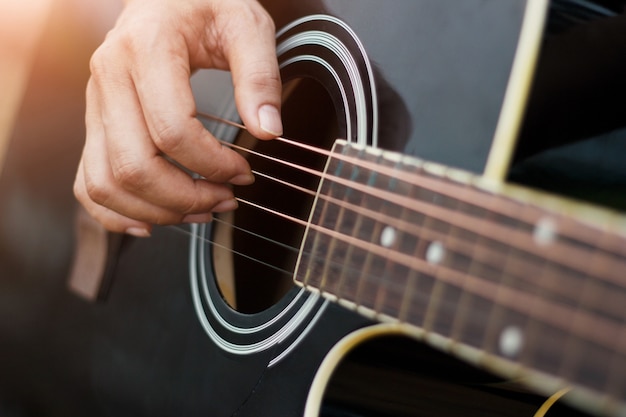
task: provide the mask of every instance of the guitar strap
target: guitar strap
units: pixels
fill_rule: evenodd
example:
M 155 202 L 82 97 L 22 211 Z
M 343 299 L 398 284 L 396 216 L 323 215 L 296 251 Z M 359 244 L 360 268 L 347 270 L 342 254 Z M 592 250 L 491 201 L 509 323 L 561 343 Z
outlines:
M 123 239 L 123 235 L 108 232 L 103 226 L 87 213 L 85 209 L 80 206 L 76 210 L 75 223 L 75 250 L 71 270 L 68 281 L 68 286 L 71 291 L 89 301 L 96 301 L 105 299 L 112 283 L 115 264 Z

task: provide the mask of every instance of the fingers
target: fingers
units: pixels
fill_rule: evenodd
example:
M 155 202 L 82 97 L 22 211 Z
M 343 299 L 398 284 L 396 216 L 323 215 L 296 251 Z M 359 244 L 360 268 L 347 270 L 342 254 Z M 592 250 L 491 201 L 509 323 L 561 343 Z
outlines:
M 74 188 L 77 198 L 91 214 L 110 230 L 144 236 L 149 234 L 151 225 L 211 220 L 211 212 L 232 210 L 238 205 L 228 184 L 245 185 L 254 181 L 249 165 L 242 156 L 221 144 L 195 117 L 195 102 L 189 82 L 190 67 L 211 67 L 231 70 L 235 87 L 235 97 L 240 114 L 250 133 L 264 140 L 283 134 L 280 114 L 281 84 L 274 43 L 274 28 L 271 18 L 255 0 L 214 1 L 210 0 L 162 0 L 154 2 L 132 2 L 104 43 L 94 54 L 90 63 L 92 75 L 87 88 L 87 137 Z
M 239 19 L 232 19 L 224 25 L 223 42 L 224 53 L 229 63 L 235 89 L 235 98 L 240 115 L 248 130 L 255 136 L 262 139 L 268 139 L 282 135 L 283 129 L 280 113 L 281 103 L 281 90 L 282 86 L 279 69 L 276 57 L 275 40 L 275 29 L 273 21 L 267 12 L 254 0 L 245 13 L 238 11 Z
M 110 231 L 122 233 L 127 233 L 139 237 L 150 237 L 152 225 L 148 223 L 138 221 L 124 216 L 105 207 L 94 202 L 89 195 L 86 187 L 84 175 L 84 167 L 81 160 L 74 183 L 74 193 L 77 199 L 83 206 L 91 216 L 99 222 Z
M 149 224 L 173 224 L 188 221 L 210 221 L 212 211 L 222 211 L 235 209 L 236 205 L 232 192 L 228 187 L 192 177 L 159 154 L 146 131 L 143 121 L 138 114 L 133 90 L 128 86 L 124 89 L 120 83 L 117 89 L 118 94 L 116 102 L 125 116 L 111 127 L 115 133 L 111 134 L 103 121 L 109 117 L 103 117 L 99 98 L 103 95 L 97 92 L 94 82 L 90 81 L 87 88 L 87 95 L 90 105 L 86 114 L 87 138 L 76 180 L 75 191 L 77 197 L 89 212 L 111 231 L 127 231 L 132 228 L 135 233 L 139 229 L 149 231 Z M 117 129 L 126 133 L 122 136 Z
M 142 76 L 134 80 L 139 101 L 134 103 L 126 103 L 130 109 L 139 106 L 144 110 L 142 116 L 145 120 L 145 126 L 139 126 L 140 120 L 134 121 L 139 130 L 135 133 L 148 132 L 153 143 L 152 152 L 159 152 L 166 155 L 190 170 L 213 182 L 227 182 L 243 185 L 253 182 L 250 167 L 244 158 L 229 148 L 222 145 L 195 117 L 195 101 L 190 87 L 188 70 L 183 63 L 166 65 L 161 64 L 167 60 L 172 64 L 172 57 L 156 53 L 150 57 L 151 63 L 147 63 L 150 67 L 161 66 L 158 70 L 146 68 Z M 114 107 L 106 107 L 107 117 L 116 120 L 129 111 L 119 104 Z M 111 124 L 106 134 L 111 138 L 123 135 L 122 124 Z M 115 143 L 123 147 L 129 146 L 124 143 Z M 116 101 L 121 101 L 117 96 Z

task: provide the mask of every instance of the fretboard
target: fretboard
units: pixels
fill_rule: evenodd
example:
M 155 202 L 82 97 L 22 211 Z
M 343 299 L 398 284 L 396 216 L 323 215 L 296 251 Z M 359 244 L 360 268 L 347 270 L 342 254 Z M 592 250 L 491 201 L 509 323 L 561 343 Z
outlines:
M 396 320 L 476 349 L 490 356 L 504 358 L 527 369 L 541 372 L 587 388 L 623 403 L 626 398 L 626 239 L 623 233 L 589 223 L 565 212 L 566 204 L 550 209 L 477 186 L 479 178 L 440 168 L 397 154 L 359 147 L 338 141 L 329 160 L 314 207 L 297 267 L 296 281 L 383 320 Z

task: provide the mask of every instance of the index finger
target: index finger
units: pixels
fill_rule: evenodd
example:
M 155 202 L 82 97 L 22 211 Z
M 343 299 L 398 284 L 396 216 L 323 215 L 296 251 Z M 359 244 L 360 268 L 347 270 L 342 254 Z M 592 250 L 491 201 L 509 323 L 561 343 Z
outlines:
M 222 31 L 223 49 L 231 71 L 235 90 L 235 97 L 239 113 L 248 130 L 255 136 L 262 139 L 268 139 L 282 135 L 283 129 L 280 115 L 282 83 L 276 55 L 275 34 L 275 27 L 270 15 L 254 0 L 244 12 L 239 12 L 237 19 L 230 19 L 224 25 L 227 29 Z M 229 19 L 227 15 L 221 19 Z
M 201 175 L 210 181 L 219 183 L 230 182 L 237 184 L 246 184 L 251 182 L 252 175 L 247 161 L 237 153 L 221 144 L 195 117 L 196 110 L 195 103 L 189 80 L 190 74 L 184 62 L 173 63 L 171 57 L 163 56 L 162 60 L 154 57 L 156 68 L 148 70 L 140 76 L 135 76 L 134 80 L 148 130 L 153 141 L 158 149 L 186 168 Z

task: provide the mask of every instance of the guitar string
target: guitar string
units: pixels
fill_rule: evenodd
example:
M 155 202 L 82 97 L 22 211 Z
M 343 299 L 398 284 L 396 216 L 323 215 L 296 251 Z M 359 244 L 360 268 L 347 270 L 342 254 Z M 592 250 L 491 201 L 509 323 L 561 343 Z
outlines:
M 280 182 L 287 185 L 294 186 L 294 184 L 292 184 L 278 178 L 272 177 L 270 177 L 270 176 L 257 171 L 253 171 L 254 175 L 259 176 L 264 176 L 265 178 Z M 300 191 L 306 192 L 307 194 L 314 195 L 314 193 L 309 190 L 305 190 L 304 188 L 300 188 Z M 570 286 L 566 285 L 562 286 L 558 286 L 561 288 L 570 288 Z M 284 273 L 288 273 L 288 271 L 283 271 Z M 264 209 L 261 207 L 259 207 L 260 210 Z M 292 248 L 292 250 L 297 250 L 294 248 Z M 601 304 L 603 306 L 607 304 Z M 460 243 L 465 243 L 461 241 Z M 451 307 L 454 308 L 454 306 Z
M 286 140 L 284 140 L 288 143 L 296 144 L 298 145 L 302 145 L 300 144 L 292 141 Z M 311 170 L 307 170 L 311 173 L 313 173 L 321 175 L 321 173 Z M 318 151 L 320 149 L 304 145 L 310 148 L 312 150 Z M 273 159 L 277 162 L 284 163 L 284 161 L 275 158 Z M 300 168 L 300 167 L 292 163 L 292 167 Z M 283 181 L 284 184 L 290 184 L 288 183 Z M 319 151 L 326 152 L 328 151 L 321 150 Z M 235 125 L 239 127 L 240 127 L 240 125 L 234 124 Z M 259 207 L 259 209 L 264 209 L 261 207 Z M 311 191 L 307 190 L 311 193 L 313 193 Z M 232 124 L 234 123 L 230 123 L 228 124 Z M 246 149 L 241 149 L 244 150 Z
M 505 293 L 502 302 L 507 307 L 520 312 L 543 322 L 555 325 L 559 328 L 568 328 L 585 340 L 604 346 L 611 351 L 624 353 L 626 351 L 621 340 L 615 341 L 613 335 L 621 329 L 612 323 L 595 319 L 588 322 L 588 318 L 578 313 L 578 325 L 570 326 L 569 318 L 575 313 L 564 307 L 543 303 L 543 306 L 538 306 L 531 296 L 505 288 L 500 288 L 492 283 L 487 283 L 476 277 L 450 270 L 444 270 L 446 274 L 438 274 L 437 277 L 448 284 L 461 288 L 467 285 L 467 279 L 472 285 L 472 289 L 477 291 L 480 296 L 486 299 L 493 299 L 496 292 Z M 413 267 L 417 266 L 429 268 L 429 266 L 419 260 L 412 259 L 407 262 Z M 240 252 L 236 252 L 230 248 L 219 245 L 225 249 L 234 252 L 238 255 L 262 263 L 264 262 Z M 392 287 L 387 289 L 402 291 L 403 287 L 391 281 Z M 267 266 L 284 273 L 291 275 L 293 274 L 289 271 L 267 264 Z M 449 303 L 445 303 L 450 307 L 448 311 L 454 314 L 455 306 Z M 362 270 L 355 268 L 349 268 L 362 277 Z M 354 245 L 358 244 L 359 239 L 350 239 Z M 210 242 L 212 240 L 199 236 L 195 236 Z M 423 294 L 422 299 L 426 300 L 430 298 Z M 333 231 L 326 229 L 327 233 L 332 235 Z M 448 301 L 441 296 L 440 301 Z M 185 233 L 190 234 L 192 233 L 181 229 Z M 365 242 L 361 247 L 368 247 Z M 472 324 L 482 324 L 476 322 Z
M 558 265 L 563 265 L 583 273 L 594 272 L 588 270 L 589 265 L 586 261 L 586 254 L 577 248 L 565 247 L 563 243 L 558 241 L 553 242 L 554 250 L 547 254 L 541 246 L 536 243 L 531 235 L 522 231 L 515 232 L 512 237 L 510 229 L 474 218 L 463 213 L 455 212 L 429 204 L 420 203 L 414 200 L 388 193 L 387 198 L 402 199 L 405 206 L 437 218 L 453 226 L 469 229 L 478 235 L 491 239 L 495 238 L 506 245 L 513 239 L 517 242 L 518 248 L 540 257 L 548 255 L 558 257 L 556 262 L 552 259 L 547 259 Z M 357 188 L 364 193 L 372 193 L 372 188 L 314 170 L 276 158 L 266 155 L 262 155 L 252 150 L 228 143 L 224 143 L 234 148 L 317 176 L 321 178 L 325 176 L 332 181 Z M 619 272 L 626 264 L 606 257 L 602 261 L 610 266 L 603 269 L 612 283 L 623 286 L 623 279 Z M 419 182 L 419 187 L 423 185 L 424 179 L 413 174 L 408 174 L 387 168 L 386 174 L 395 176 L 412 183 Z M 284 138 L 278 138 L 285 143 L 327 156 L 332 154 L 329 151 Z M 370 169 L 381 171 L 385 168 L 353 158 L 335 154 L 333 157 Z M 431 185 L 429 189 L 436 189 L 438 193 L 445 193 L 458 199 L 458 190 L 449 189 L 450 184 L 440 182 L 435 185 Z M 240 128 L 245 129 L 243 125 L 201 112 L 202 117 L 208 118 Z M 522 215 L 527 212 L 516 207 L 512 210 L 518 215 Z M 496 230 L 497 234 L 484 235 L 486 230 Z M 494 204 L 490 199 L 486 199 L 490 210 Z M 605 274 L 600 274 L 600 278 L 606 279 Z M 477 204 L 473 199 L 469 204 Z M 442 212 L 447 212 L 446 216 L 442 216 Z M 506 200 L 498 200 L 498 204 Z M 558 249 L 565 249 L 567 253 Z M 375 190 L 384 193 L 387 191 Z M 562 230 L 559 235 L 564 235 Z M 506 205 L 499 204 L 498 207 Z
M 308 149 L 321 152 L 328 155 L 328 151 L 322 150 L 318 148 L 312 147 L 308 145 L 303 145 L 305 147 Z M 300 143 L 286 139 L 285 141 L 294 145 L 301 145 Z M 242 127 L 239 124 L 232 122 L 225 121 L 225 122 L 238 127 Z M 285 161 L 274 158 L 271 158 L 276 162 L 285 164 Z M 571 286 L 565 285 L 561 285 L 557 288 L 571 288 Z M 243 152 L 248 150 L 244 148 L 240 148 Z M 322 174 L 316 171 L 312 173 L 314 173 L 318 175 Z M 300 167 L 293 164 L 289 164 L 293 167 Z M 602 307 L 607 306 L 607 304 L 601 304 Z M 307 171 L 312 172 L 311 170 Z
M 446 241 L 446 249 L 454 251 L 454 253 L 468 256 L 486 266 L 497 268 L 501 262 L 493 255 L 499 255 L 489 249 L 488 244 L 480 245 L 477 249 L 475 244 L 468 243 L 466 239 L 456 236 L 451 236 L 433 229 L 397 219 L 382 212 L 378 212 L 324 195 L 319 197 L 332 204 L 341 205 L 349 210 L 362 216 L 373 218 L 382 223 L 416 236 L 433 241 Z M 570 285 L 557 285 L 555 289 L 552 284 L 546 280 L 531 280 L 539 272 L 538 265 L 530 265 L 525 264 L 515 264 L 506 272 L 512 275 L 516 279 L 536 284 L 539 290 L 553 290 L 560 295 L 575 299 L 579 292 L 576 288 Z M 603 303 L 599 308 L 615 315 L 621 314 L 622 309 L 612 311 L 613 304 Z M 294 187 L 310 195 L 314 195 L 314 192 L 279 179 L 275 179 L 285 185 Z M 239 199 L 242 203 L 254 206 L 260 210 L 269 210 L 254 203 Z M 287 219 L 306 227 L 306 222 L 289 218 Z M 269 179 L 274 179 L 266 174 L 260 174 Z M 273 213 L 280 216 L 280 213 Z
M 293 278 L 294 274 L 294 270 L 288 270 L 261 260 L 251 255 L 235 250 L 231 247 L 218 243 L 215 239 L 208 238 L 203 235 L 194 233 L 180 225 L 171 225 L 167 227 L 183 234 L 213 245 L 230 252 L 237 256 L 239 256 L 262 265 Z M 250 230 L 239 227 L 230 222 L 223 220 L 218 217 L 214 217 L 213 222 L 219 223 L 255 237 L 268 243 L 276 245 L 296 254 L 300 253 L 300 249 L 260 234 L 254 232 Z M 336 266 L 340 266 L 356 274 L 362 274 L 362 270 L 351 266 L 346 267 L 346 264 L 336 261 L 332 261 Z M 394 283 L 399 291 L 402 289 Z M 311 255 L 306 251 L 302 253 Z
M 203 241 L 219 248 L 230 252 L 236 255 L 252 261 L 286 275 L 292 276 L 293 272 L 284 269 L 280 267 L 261 260 L 255 257 L 236 250 L 231 247 L 218 243 L 216 240 L 204 237 L 189 230 L 180 225 L 170 225 L 168 228 L 175 231 Z M 227 222 L 222 221 L 214 217 L 213 222 L 221 222 L 231 227 L 235 227 L 235 226 Z M 279 245 L 285 245 L 280 242 L 274 241 L 263 236 L 263 239 Z M 292 247 L 289 249 L 298 250 Z M 244 231 L 247 233 L 252 233 L 249 231 Z
M 454 198 L 460 201 L 480 207 L 486 210 L 512 218 L 525 221 L 530 227 L 535 227 L 537 220 L 537 214 L 540 209 L 532 210 L 534 207 L 526 205 L 524 210 L 520 210 L 518 205 L 507 199 L 477 201 L 470 198 L 463 198 L 455 193 L 459 190 L 454 189 L 452 184 L 435 180 L 406 171 L 398 171 L 391 167 L 381 166 L 371 162 L 362 160 L 350 156 L 334 153 L 325 149 L 306 144 L 284 137 L 279 137 L 275 140 L 327 157 L 331 157 L 345 162 L 386 175 L 395 176 L 399 179 L 411 183 L 418 182 L 420 187 Z M 559 231 L 560 236 L 576 239 L 588 240 L 588 235 L 580 233 L 583 229 L 585 233 L 595 231 L 590 227 L 584 228 L 574 227 L 567 221 L 571 220 L 561 216 L 560 220 L 564 221 L 563 229 Z M 242 124 L 207 113 L 198 112 L 198 116 L 244 130 L 247 128 Z M 608 247 L 617 254 L 626 256 L 626 248 L 621 239 L 614 242 L 604 242 Z M 254 151 L 223 141 L 223 145 L 254 154 Z M 307 169 L 306 172 L 322 177 L 322 172 Z M 275 162 L 285 164 L 286 161 L 276 158 L 271 158 Z M 297 169 L 301 167 L 293 164 L 287 165 Z M 596 232 L 602 233 L 601 229 Z

